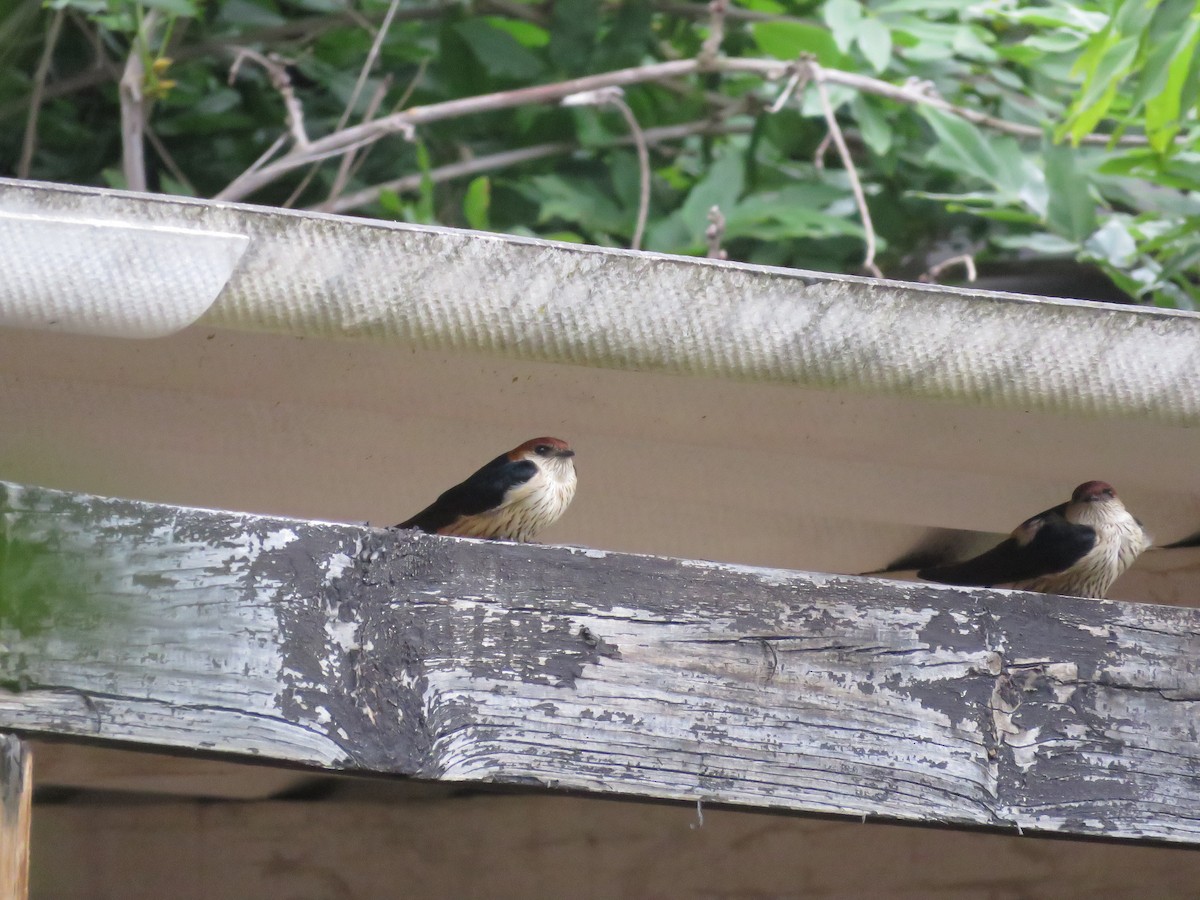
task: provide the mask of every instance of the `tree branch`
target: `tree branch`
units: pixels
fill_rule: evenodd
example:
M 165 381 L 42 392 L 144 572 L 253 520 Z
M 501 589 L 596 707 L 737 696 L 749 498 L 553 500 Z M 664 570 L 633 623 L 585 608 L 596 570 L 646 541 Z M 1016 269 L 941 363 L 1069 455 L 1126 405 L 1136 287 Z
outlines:
M 815 65 L 805 61 L 789 63 L 766 59 L 718 58 L 707 65 L 698 59 L 675 60 L 630 68 L 554 83 L 464 98 L 413 108 L 332 133 L 311 143 L 307 148 L 296 148 L 250 177 L 240 178 L 215 197 L 226 200 L 239 200 L 295 169 L 397 133 L 410 133 L 412 129 L 439 121 L 526 105 L 558 102 L 571 94 L 659 81 L 707 71 L 756 74 L 767 80 L 776 80 Z M 1011 122 L 951 104 L 939 96 L 909 85 L 898 86 L 870 77 L 834 69 L 821 68 L 822 79 L 828 84 L 837 84 L 902 103 L 935 107 L 987 128 L 1023 138 L 1041 139 L 1041 128 Z M 1086 143 L 1107 144 L 1112 138 L 1103 134 L 1084 137 Z M 1118 143 L 1145 144 L 1145 138 L 1125 136 Z
M 640 176 L 639 204 L 635 227 L 631 243 L 631 249 L 640 249 L 648 213 L 651 173 L 647 146 L 644 134 L 633 112 L 624 99 L 622 90 L 616 86 L 601 90 L 571 95 L 562 100 L 562 106 L 580 106 L 585 105 L 600 106 L 611 105 L 620 111 L 629 128 L 637 150 Z
M 432 182 L 438 183 L 498 170 L 523 163 L 573 152 L 581 148 L 576 142 L 559 141 L 506 151 L 434 168 L 427 175 Z M 693 135 L 714 135 L 751 132 L 753 126 L 750 122 L 720 123 L 704 120 L 695 122 L 644 130 L 643 135 L 648 145 L 680 140 Z M 339 198 L 332 204 L 319 206 L 320 211 L 344 213 L 376 202 L 383 191 L 406 193 L 418 191 L 424 175 L 417 173 L 379 184 Z M 602 146 L 630 146 L 635 141 L 631 135 L 614 139 Z
M 962 265 L 965 271 L 967 282 L 976 282 L 977 274 L 974 259 L 971 254 L 960 254 L 946 259 L 930 267 L 926 272 L 919 276 L 918 281 L 924 283 L 936 283 L 945 270 L 957 265 Z
M 728 260 L 728 252 L 721 247 L 726 225 L 726 221 L 718 205 L 713 205 L 707 214 L 708 226 L 705 233 L 707 248 L 707 257 L 713 259 Z
M 282 98 L 286 111 L 288 128 L 296 149 L 302 152 L 310 146 L 310 142 L 305 129 L 303 108 L 296 95 L 284 61 L 276 54 L 264 54 L 247 47 L 232 48 L 235 55 L 228 77 L 229 85 L 234 82 L 243 61 L 248 58 L 255 62 L 267 72 L 273 86 Z
M 814 62 L 807 63 L 812 74 L 830 136 L 838 152 L 850 182 L 850 186 L 863 223 L 866 247 L 862 268 L 874 277 L 882 277 L 882 273 L 875 262 L 876 246 L 876 238 L 869 209 L 857 171 L 828 94 L 824 81 L 824 70 Z
M 144 148 L 144 134 L 147 111 L 143 89 L 145 78 L 144 58 L 149 55 L 149 36 L 156 25 L 160 13 L 152 8 L 139 23 L 119 85 L 122 141 L 122 164 L 127 189 L 134 191 L 147 191 Z
M 46 81 L 53 55 L 61 30 L 65 15 L 65 8 L 60 7 L 54 14 L 49 25 L 42 54 L 36 70 L 20 157 L 16 171 L 17 177 L 23 179 L 28 178 L 37 141 L 37 127 L 40 110 L 46 86 Z
M 326 201 L 320 208 L 325 211 L 341 195 L 353 173 L 358 168 L 355 164 L 357 151 L 353 150 L 342 156 Z M 373 95 L 364 113 L 363 121 L 369 121 L 374 118 L 391 83 L 391 76 L 387 76 L 382 81 Z M 363 153 L 364 160 L 372 147 L 366 147 Z

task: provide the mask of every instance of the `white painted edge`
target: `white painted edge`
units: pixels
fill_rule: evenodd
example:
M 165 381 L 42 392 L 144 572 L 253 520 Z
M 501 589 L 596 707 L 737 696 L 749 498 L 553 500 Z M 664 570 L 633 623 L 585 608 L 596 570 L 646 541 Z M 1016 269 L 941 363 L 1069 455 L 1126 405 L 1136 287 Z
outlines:
M 250 242 L 245 235 L 141 223 L 108 221 L 62 215 L 0 212 L 0 325 L 111 337 L 152 338 L 170 335 L 196 322 L 206 313 L 228 281 Z

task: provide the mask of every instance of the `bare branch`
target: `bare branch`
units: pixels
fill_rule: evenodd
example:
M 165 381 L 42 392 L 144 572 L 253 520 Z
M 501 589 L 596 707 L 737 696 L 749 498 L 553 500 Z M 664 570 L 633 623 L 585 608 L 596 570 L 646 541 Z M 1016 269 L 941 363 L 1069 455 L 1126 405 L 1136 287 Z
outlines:
M 393 108 L 393 112 L 404 108 L 422 79 L 432 57 L 425 57 L 421 61 L 416 72 L 402 95 Z M 353 178 L 369 156 L 375 144 L 369 144 L 358 157 L 349 173 L 349 177 Z M 373 118 L 375 111 L 371 111 L 365 120 Z M 352 158 L 355 154 L 355 150 L 347 154 Z M 385 91 L 380 93 L 379 97 L 381 101 Z
M 157 23 L 159 10 L 150 10 L 141 21 L 133 41 L 119 85 L 122 143 L 122 164 L 127 189 L 135 191 L 146 191 L 147 185 L 144 152 L 144 134 L 147 111 L 146 99 L 143 94 L 145 74 L 144 60 L 149 54 L 149 37 Z
M 631 242 L 631 249 L 638 250 L 641 246 L 647 221 L 651 186 L 651 171 L 647 144 L 644 133 L 628 103 L 620 96 L 610 102 L 620 110 L 626 121 L 634 139 L 639 166 L 640 180 L 639 205 L 634 233 Z
M 819 143 L 814 153 L 813 165 L 816 170 L 822 172 L 825 168 L 825 158 L 832 144 L 832 132 L 828 131 Z
M 297 150 L 308 149 L 310 142 L 305 131 L 303 108 L 297 98 L 284 60 L 276 54 L 264 54 L 247 47 L 233 48 L 235 57 L 229 71 L 228 84 L 233 84 L 243 61 L 248 58 L 261 66 L 269 75 L 272 85 L 281 96 L 286 110 L 288 127 Z
M 568 95 L 615 86 L 622 87 L 690 75 L 704 71 L 750 73 L 769 80 L 796 76 L 797 87 L 804 76 L 796 72 L 810 68 L 814 63 L 786 63 L 774 60 L 718 57 L 710 62 L 694 59 L 675 60 L 608 72 L 565 81 L 425 105 L 392 114 L 333 133 L 312 142 L 306 149 L 295 149 L 249 178 L 240 178 L 218 195 L 216 199 L 239 200 L 295 169 L 345 151 L 354 146 L 362 146 L 398 132 L 411 133 L 413 129 L 439 121 L 530 104 L 559 102 Z M 870 77 L 834 69 L 821 68 L 822 81 L 912 105 L 929 105 L 990 129 L 1024 138 L 1041 139 L 1042 128 L 1011 122 L 951 104 L 939 96 L 907 86 L 898 86 Z M 1113 139 L 1108 135 L 1088 135 L 1082 140 L 1086 143 L 1107 144 Z M 1117 143 L 1144 145 L 1147 139 L 1140 136 L 1124 136 Z
M 813 61 L 807 64 L 811 70 L 829 132 L 836 147 L 850 182 L 850 186 L 861 218 L 865 234 L 866 249 L 862 268 L 875 277 L 882 277 L 882 273 L 875 262 L 876 238 L 870 213 L 858 174 L 826 89 L 824 78 L 824 70 Z
M 428 173 L 429 179 L 437 183 L 497 170 L 527 162 L 573 152 L 580 148 L 576 142 L 563 141 L 542 144 L 484 156 L 435 168 Z M 709 120 L 644 130 L 647 145 L 679 140 L 694 135 L 713 135 L 750 132 L 752 124 L 746 122 L 730 123 L 715 123 Z M 418 173 L 367 188 L 340 198 L 323 211 L 346 212 L 376 202 L 383 191 L 405 193 L 419 190 L 423 176 Z M 631 135 L 615 139 L 605 146 L 628 146 L 634 142 Z
M 337 199 L 345 189 L 355 167 L 357 150 L 353 149 L 341 157 L 337 171 L 327 199 L 321 208 L 325 209 Z M 387 76 L 381 81 L 369 102 L 364 115 L 364 121 L 369 121 L 374 118 L 383 99 L 391 85 L 391 77 Z M 369 153 L 372 145 L 364 149 L 363 158 Z
M 728 253 L 721 246 L 725 231 L 726 221 L 719 207 L 715 205 L 710 208 L 707 217 L 709 224 L 705 233 L 707 245 L 707 257 L 713 259 L 728 260 Z
M 327 15 L 307 17 L 244 32 L 239 35 L 210 39 L 179 47 L 171 54 L 177 63 L 229 51 L 230 45 L 278 45 L 282 43 L 304 43 L 334 28 L 363 21 L 370 23 L 378 14 L 365 15 L 351 10 L 345 10 Z M 50 100 L 101 84 L 119 79 L 122 67 L 97 59 L 95 66 L 79 74 L 53 83 L 47 86 L 43 100 Z M 411 21 L 436 18 L 461 5 L 460 0 L 442 0 L 430 6 L 406 8 L 397 11 L 395 21 Z M 0 105 L 0 121 L 26 109 L 28 104 L 21 99 Z M 96 44 L 94 32 L 87 31 L 88 38 Z M 78 17 L 72 14 L 73 21 Z
M 795 92 L 803 92 L 811 76 L 811 71 L 805 62 L 800 62 L 795 65 L 791 74 L 783 89 L 768 109 L 771 114 L 779 112 Z
M 37 140 L 37 125 L 50 65 L 59 36 L 65 15 L 65 7 L 61 7 L 54 13 L 48 28 L 42 54 L 36 69 L 23 141 L 21 154 L 16 171 L 17 178 L 28 179 Z
M 977 275 L 975 263 L 972 254 L 961 254 L 946 259 L 930 267 L 928 271 L 921 275 L 918 280 L 923 283 L 936 283 L 945 270 L 957 265 L 962 265 L 965 270 L 967 282 L 976 282 Z
M 145 136 L 174 179 L 180 183 L 191 195 L 195 196 L 197 193 L 193 184 L 180 167 L 152 128 L 146 127 Z
M 639 205 L 634 232 L 631 241 L 631 249 L 640 249 L 648 213 L 651 182 L 651 174 L 648 150 L 644 134 L 632 110 L 624 99 L 622 90 L 616 86 L 604 89 L 580 93 L 568 96 L 561 101 L 563 106 L 579 106 L 586 105 L 601 106 L 610 105 L 618 109 L 625 119 L 635 143 L 639 163 L 640 179 Z
M 725 36 L 725 21 L 729 5 L 728 0 L 712 0 L 708 4 L 709 20 L 709 33 L 703 42 L 697 57 L 702 62 L 708 64 L 715 60 L 718 55 Z
M 274 156 L 287 140 L 288 134 L 284 132 L 277 136 L 276 140 L 270 145 L 242 175 L 238 176 L 239 179 L 248 177 L 259 170 L 266 164 L 268 160 Z M 230 184 L 236 184 L 236 178 L 235 182 Z
M 400 0 L 392 0 L 382 23 L 376 34 L 352 91 L 351 96 L 335 130 L 340 130 L 345 126 L 353 112 L 363 88 L 378 57 L 381 47 L 396 14 Z M 369 121 L 372 116 L 365 116 L 363 121 Z
M 335 131 L 345 127 L 356 106 L 362 90 L 376 62 L 382 45 L 398 10 L 400 0 L 392 0 L 382 23 L 373 40 L 372 45 L 362 66 L 348 102 L 337 124 Z M 341 157 L 326 203 L 331 202 L 343 191 L 348 180 L 354 161 L 356 150 L 350 150 Z M 392 80 L 388 76 L 375 92 L 361 121 L 368 122 L 373 119 Z M 289 197 L 284 206 L 290 207 L 302 194 L 316 174 L 319 167 L 317 162 Z

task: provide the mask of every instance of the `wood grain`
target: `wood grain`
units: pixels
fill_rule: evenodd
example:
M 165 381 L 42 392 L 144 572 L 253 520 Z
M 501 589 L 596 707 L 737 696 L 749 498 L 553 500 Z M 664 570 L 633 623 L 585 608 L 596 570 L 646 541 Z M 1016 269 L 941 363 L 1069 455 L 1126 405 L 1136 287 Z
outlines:
M 28 896 L 31 823 L 32 781 L 32 757 L 27 744 L 15 735 L 0 734 L 0 896 L 14 900 L 20 900 Z
M 441 780 L 533 784 L 587 791 L 939 823 L 1197 843 L 1200 764 L 1195 700 L 1200 697 L 1200 614 L 1194 610 L 820 575 L 566 548 L 472 542 L 358 527 L 170 507 L 8 485 L 0 503 L 6 552 L 3 605 L 0 728 L 242 754 L 336 770 L 389 773 Z

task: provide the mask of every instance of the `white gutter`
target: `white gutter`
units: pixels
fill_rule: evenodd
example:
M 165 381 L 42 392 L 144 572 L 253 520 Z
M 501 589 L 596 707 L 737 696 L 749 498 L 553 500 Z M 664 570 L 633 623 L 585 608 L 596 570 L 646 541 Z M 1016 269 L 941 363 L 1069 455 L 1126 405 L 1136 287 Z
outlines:
M 60 223 L 38 240 L 0 244 L 0 325 L 31 325 L 21 305 L 26 278 L 51 282 L 54 266 L 31 246 L 52 240 L 77 242 L 97 284 L 89 293 L 73 282 L 45 288 L 59 304 L 79 296 L 94 316 L 97 297 L 108 298 L 104 334 L 161 334 L 145 322 L 155 316 L 181 327 L 198 315 L 190 304 L 178 315 L 179 299 L 203 296 L 218 252 L 231 253 L 228 235 L 249 241 L 220 293 L 200 319 L 209 325 L 338 338 L 370 338 L 436 348 L 484 350 L 524 359 L 633 370 L 653 370 L 829 388 L 842 388 L 1075 415 L 1125 416 L 1187 426 L 1200 425 L 1200 314 L 966 290 L 573 245 L 497 235 L 157 195 L 0 180 L 0 213 Z M 184 249 L 156 250 L 156 288 L 131 302 L 129 291 L 144 277 L 104 244 L 78 235 L 80 222 L 173 235 L 192 232 Z

